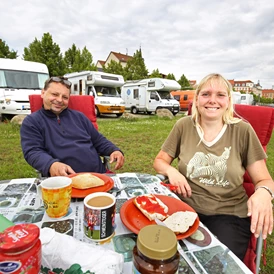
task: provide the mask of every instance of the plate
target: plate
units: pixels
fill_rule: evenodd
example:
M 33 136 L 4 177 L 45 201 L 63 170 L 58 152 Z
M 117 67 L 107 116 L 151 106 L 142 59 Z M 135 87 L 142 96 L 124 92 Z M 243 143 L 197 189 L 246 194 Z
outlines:
M 106 175 L 98 173 L 93 173 L 91 172 L 89 173 L 103 180 L 106 183 L 102 186 L 101 186 L 85 189 L 77 189 L 72 187 L 72 192 L 71 197 L 74 198 L 84 198 L 88 195 L 92 193 L 99 192 L 106 192 L 113 188 L 114 184 L 114 182 L 111 178 Z M 70 178 L 77 176 L 77 175 L 86 173 L 88 172 L 81 172 L 83 173 L 78 173 L 69 175 Z
M 120 217 L 123 223 L 128 229 L 137 234 L 139 233 L 140 229 L 148 225 L 155 224 L 155 221 L 151 221 L 141 213 L 141 211 L 134 205 L 133 200 L 135 198 L 131 198 L 127 202 L 123 204 L 120 210 Z M 178 211 L 190 211 L 195 212 L 195 210 L 191 207 L 182 201 L 173 197 L 162 195 L 154 195 L 159 199 L 168 206 L 169 210 L 168 209 L 168 214 L 170 215 Z M 178 240 L 186 238 L 193 234 L 199 227 L 199 219 L 198 216 L 193 225 L 184 233 L 176 235 Z

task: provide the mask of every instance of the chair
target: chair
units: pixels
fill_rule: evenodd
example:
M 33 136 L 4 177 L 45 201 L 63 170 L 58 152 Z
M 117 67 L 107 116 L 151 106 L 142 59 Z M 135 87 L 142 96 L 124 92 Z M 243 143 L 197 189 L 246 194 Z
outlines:
M 70 98 L 68 107 L 72 109 L 80 111 L 86 115 L 88 119 L 92 122 L 96 129 L 98 129 L 98 126 L 95 113 L 95 109 L 94 98 L 93 96 L 85 95 L 71 95 Z M 34 112 L 42 108 L 43 102 L 43 101 L 40 94 L 31 94 L 33 95 L 29 95 L 30 106 L 31 112 Z
M 249 122 L 255 131 L 265 151 L 267 150 L 267 146 L 271 138 L 272 133 L 274 125 L 274 109 L 269 107 L 249 105 L 235 104 L 234 107 L 236 117 L 240 117 Z M 259 272 L 263 241 L 261 234 L 257 241 L 253 233 L 249 243 L 247 252 L 244 259 L 244 262 L 249 268 L 252 272 L 258 274 Z M 244 175 L 244 182 L 243 184 L 249 198 L 254 192 L 255 188 L 247 171 Z M 192 101 L 188 108 L 188 115 L 191 115 Z M 264 251 L 266 247 L 266 241 L 264 241 Z M 266 261 L 263 262 L 266 264 Z
M 93 123 L 94 127 L 98 130 L 97 117 L 96 119 L 95 109 L 94 98 L 93 96 L 85 95 L 71 95 L 69 101 L 68 107 L 75 110 L 80 111 L 85 114 L 86 117 Z M 43 102 L 43 101 L 40 94 L 31 94 L 33 95 L 29 95 L 29 99 L 31 112 L 32 113 L 42 108 Z M 102 161 L 108 172 L 110 172 L 109 156 L 107 156 L 99 155 L 102 157 Z

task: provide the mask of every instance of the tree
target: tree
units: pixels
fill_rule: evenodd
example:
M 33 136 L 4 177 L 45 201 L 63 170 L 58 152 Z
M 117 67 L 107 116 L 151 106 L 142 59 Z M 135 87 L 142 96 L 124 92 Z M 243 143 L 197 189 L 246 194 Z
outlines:
M 85 46 L 81 53 L 80 49 L 77 49 L 75 44 L 73 44 L 71 48 L 66 51 L 65 54 L 64 60 L 66 68 L 65 67 L 66 73 L 71 72 L 77 72 L 87 70 L 97 70 L 96 66 L 92 63 L 93 60 L 92 55 Z
M 116 62 L 113 60 L 111 60 L 109 64 L 107 66 L 103 65 L 103 71 L 109 73 L 117 74 L 122 75 L 124 74 L 124 70 L 121 64 L 117 62 Z
M 162 75 L 160 73 L 158 67 L 157 69 L 152 71 L 151 76 L 150 74 L 149 78 L 162 78 Z
M 176 79 L 173 73 L 169 74 L 171 73 L 169 73 L 166 78 L 171 80 L 175 80 L 176 82 Z
M 144 79 L 148 78 L 148 70 L 147 70 L 144 62 L 144 58 L 142 56 L 141 48 L 140 50 L 136 50 L 136 52 L 133 57 L 133 58 L 128 61 L 126 66 L 124 70 L 124 74 L 123 75 L 125 80 L 135 80 Z
M 6 43 L 6 42 L 1 39 L 0 40 L 0 58 L 4 58 L 15 59 L 18 57 L 17 52 L 17 51 L 12 50 L 10 51 L 9 47 Z
M 188 80 L 185 76 L 184 73 L 178 81 L 178 82 L 181 86 L 181 89 L 184 90 L 188 89 L 192 89 Z
M 24 49 L 23 59 L 29 61 L 33 61 L 40 62 L 46 64 L 49 70 L 50 77 L 51 76 L 60 76 L 65 74 L 65 63 L 59 46 L 55 43 L 53 43 L 52 36 L 48 33 L 44 33 L 43 37 L 42 38 L 40 42 L 36 37 L 35 40 L 31 43 L 30 43 L 28 49 L 26 46 Z

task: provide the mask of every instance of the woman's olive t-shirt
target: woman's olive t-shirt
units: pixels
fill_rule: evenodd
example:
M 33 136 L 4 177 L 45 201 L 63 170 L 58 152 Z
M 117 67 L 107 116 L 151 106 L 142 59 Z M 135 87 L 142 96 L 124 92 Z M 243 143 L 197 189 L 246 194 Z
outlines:
M 180 198 L 200 213 L 208 215 L 225 214 L 235 215 L 241 217 L 247 217 L 247 202 L 248 198 L 243 185 L 243 176 L 245 172 L 245 168 L 256 161 L 265 159 L 266 155 L 251 125 L 243 121 L 235 124 L 228 124 L 222 134 L 216 137 L 215 141 L 209 144 L 201 140 L 196 128 L 190 116 L 186 116 L 177 121 L 161 149 L 173 158 L 178 158 L 178 169 L 186 178 L 192 190 L 192 196 L 187 198 L 180 196 Z

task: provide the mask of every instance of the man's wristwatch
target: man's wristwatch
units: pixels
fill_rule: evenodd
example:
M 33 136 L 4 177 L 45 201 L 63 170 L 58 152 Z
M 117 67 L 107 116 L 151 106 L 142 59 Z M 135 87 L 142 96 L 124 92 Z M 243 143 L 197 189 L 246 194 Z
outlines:
M 274 198 L 274 194 L 270 188 L 266 186 L 259 186 L 257 187 L 256 187 L 255 191 L 260 188 L 262 188 L 266 189 L 269 193 L 271 196 L 273 200 Z

